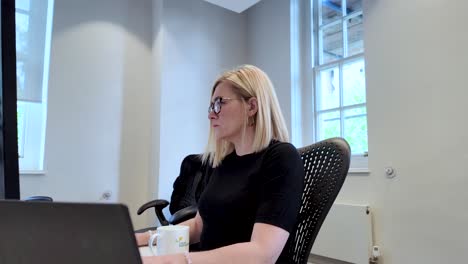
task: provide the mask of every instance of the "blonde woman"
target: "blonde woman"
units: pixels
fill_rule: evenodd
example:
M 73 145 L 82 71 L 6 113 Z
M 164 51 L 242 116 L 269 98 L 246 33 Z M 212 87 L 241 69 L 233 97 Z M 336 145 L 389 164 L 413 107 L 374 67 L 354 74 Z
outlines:
M 196 217 L 181 224 L 190 226 L 190 243 L 200 242 L 201 252 L 194 252 L 184 255 L 176 255 L 143 257 L 144 263 L 201 263 L 205 264 L 214 263 L 284 263 L 288 262 L 281 253 L 288 243 L 289 235 L 293 230 L 300 205 L 304 177 L 303 164 L 295 147 L 288 143 L 288 133 L 272 83 L 266 74 L 255 66 L 245 65 L 225 73 L 214 83 L 209 109 L 210 131 L 207 150 L 203 158 L 215 169 L 199 201 L 199 210 Z M 147 241 L 149 235 L 143 234 L 136 238 L 141 246 Z

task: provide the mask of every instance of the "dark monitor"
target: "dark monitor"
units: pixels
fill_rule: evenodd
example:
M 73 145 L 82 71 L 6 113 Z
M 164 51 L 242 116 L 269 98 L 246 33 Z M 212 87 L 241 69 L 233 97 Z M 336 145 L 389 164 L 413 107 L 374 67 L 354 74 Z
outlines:
M 120 264 L 140 264 L 141 260 L 128 210 L 125 205 L 115 204 L 67 203 L 41 202 L 11 201 L 0 200 L 0 263 L 25 264 L 36 263 L 59 264 L 107 263 Z

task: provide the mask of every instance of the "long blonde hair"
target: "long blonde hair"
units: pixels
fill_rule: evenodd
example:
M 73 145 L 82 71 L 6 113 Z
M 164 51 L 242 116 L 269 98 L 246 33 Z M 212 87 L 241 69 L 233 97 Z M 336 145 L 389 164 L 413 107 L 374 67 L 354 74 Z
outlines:
M 258 106 L 258 112 L 253 118 L 252 124 L 255 128 L 255 134 L 253 142 L 253 148 L 254 152 L 258 152 L 266 148 L 270 143 L 272 139 L 284 142 L 289 142 L 289 137 L 287 129 L 274 88 L 271 81 L 265 72 L 255 66 L 249 65 L 242 65 L 232 70 L 224 72 L 215 82 L 212 88 L 211 95 L 213 95 L 217 87 L 221 82 L 226 81 L 230 82 L 235 92 L 245 101 L 253 97 L 257 98 Z M 213 167 L 217 167 L 227 155 L 231 153 L 234 149 L 234 145 L 224 140 L 216 140 L 213 129 L 210 125 L 208 142 L 205 153 L 203 155 L 203 161 L 208 163 Z M 248 124 L 248 118 L 245 117 L 244 132 Z

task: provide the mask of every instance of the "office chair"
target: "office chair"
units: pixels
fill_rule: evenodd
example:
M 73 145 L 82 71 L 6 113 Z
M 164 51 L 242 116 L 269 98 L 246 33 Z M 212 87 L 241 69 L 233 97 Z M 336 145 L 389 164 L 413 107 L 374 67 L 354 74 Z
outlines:
M 289 238 L 291 242 L 287 250 L 288 254 L 289 263 L 302 264 L 306 264 L 313 245 L 319 231 L 344 182 L 349 169 L 351 152 L 348 144 L 343 138 L 332 138 L 298 149 L 304 164 L 305 174 L 304 188 L 300 210 L 295 228 Z
M 177 224 L 192 218 L 196 215 L 198 207 L 197 208 L 198 201 L 204 188 L 208 182 L 211 175 L 212 169 L 209 165 L 203 164 L 201 159 L 201 155 L 197 154 L 192 154 L 185 157 L 181 164 L 180 173 L 173 185 L 173 191 L 171 197 L 171 202 L 161 199 L 153 200 L 146 203 L 138 209 L 137 214 L 139 215 L 149 208 L 154 208 L 158 220 L 161 225 Z M 166 219 L 162 211 L 162 210 L 169 205 L 169 210 L 172 215 L 169 220 Z M 152 229 L 156 229 L 153 227 L 138 230 L 135 232 L 141 232 Z

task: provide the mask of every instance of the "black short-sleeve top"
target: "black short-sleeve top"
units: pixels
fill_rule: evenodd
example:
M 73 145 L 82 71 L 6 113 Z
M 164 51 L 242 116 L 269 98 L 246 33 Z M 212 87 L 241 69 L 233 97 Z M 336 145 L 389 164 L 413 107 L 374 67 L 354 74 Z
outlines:
M 296 148 L 292 144 L 276 141 L 272 141 L 268 147 L 260 152 L 239 156 L 234 152 L 228 155 L 214 171 L 200 199 L 198 209 L 203 222 L 203 227 L 200 240 L 202 250 L 209 250 L 232 244 L 250 241 L 253 229 L 254 223 L 265 223 L 279 227 L 291 233 L 295 224 L 300 205 L 304 181 L 304 167 Z

